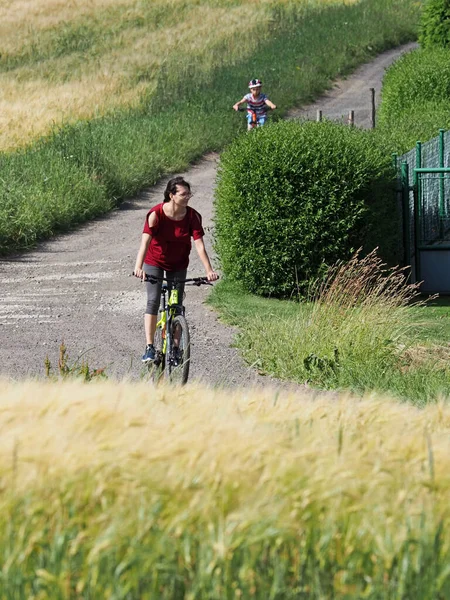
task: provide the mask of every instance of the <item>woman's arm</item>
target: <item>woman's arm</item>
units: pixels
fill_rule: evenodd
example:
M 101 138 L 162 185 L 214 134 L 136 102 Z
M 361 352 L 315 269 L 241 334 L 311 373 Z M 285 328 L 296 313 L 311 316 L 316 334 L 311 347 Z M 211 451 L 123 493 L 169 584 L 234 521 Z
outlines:
M 143 270 L 143 265 L 146 253 L 151 240 L 151 236 L 146 233 L 142 233 L 141 243 L 138 252 L 135 265 L 134 271 L 134 275 L 144 280 L 145 274 Z
M 207 277 L 209 281 L 214 281 L 219 278 L 218 274 L 214 271 L 212 267 L 207 253 L 205 247 L 204 243 L 203 238 L 200 238 L 193 241 L 197 252 L 202 263 L 204 267 Z
M 149 245 L 152 238 L 150 234 L 146 233 L 142 233 L 141 243 L 138 252 L 135 265 L 134 271 L 134 275 L 144 280 L 145 274 L 143 270 L 143 265 L 148 248 Z M 148 226 L 151 228 L 155 226 L 157 219 L 156 214 L 152 212 L 148 218 Z

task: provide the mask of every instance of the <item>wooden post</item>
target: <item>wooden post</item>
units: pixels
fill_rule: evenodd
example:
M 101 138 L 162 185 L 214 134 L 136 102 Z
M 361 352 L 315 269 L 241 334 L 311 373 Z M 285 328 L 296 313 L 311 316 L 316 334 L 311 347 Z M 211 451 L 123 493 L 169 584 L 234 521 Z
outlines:
M 354 110 L 350 110 L 349 112 L 348 119 L 348 123 L 350 126 L 354 126 Z
M 375 90 L 374 88 L 370 88 L 371 96 L 371 125 L 372 129 L 375 128 L 375 117 L 376 113 L 375 108 Z
M 321 110 L 317 110 L 316 117 L 316 121 L 318 122 L 322 121 L 322 112 Z

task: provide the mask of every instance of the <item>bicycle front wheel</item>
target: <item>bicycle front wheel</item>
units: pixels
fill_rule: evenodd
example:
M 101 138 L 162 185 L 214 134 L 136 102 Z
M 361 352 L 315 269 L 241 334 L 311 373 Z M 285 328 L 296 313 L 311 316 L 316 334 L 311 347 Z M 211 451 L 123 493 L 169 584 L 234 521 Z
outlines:
M 171 332 L 172 347 L 167 362 L 169 378 L 172 383 L 183 385 L 187 382 L 189 374 L 190 360 L 190 336 L 187 321 L 183 315 L 178 315 L 173 318 Z

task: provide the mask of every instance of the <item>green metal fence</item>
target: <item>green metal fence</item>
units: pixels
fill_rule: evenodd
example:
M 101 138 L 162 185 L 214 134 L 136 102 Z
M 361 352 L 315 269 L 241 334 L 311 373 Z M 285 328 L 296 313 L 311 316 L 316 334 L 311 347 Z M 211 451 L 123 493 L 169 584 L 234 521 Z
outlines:
M 416 147 L 401 157 L 395 157 L 399 175 L 401 199 L 402 203 L 405 264 L 411 265 L 412 281 L 424 280 L 423 289 L 427 291 L 450 292 L 450 133 L 441 129 L 437 137 L 425 143 L 417 142 Z

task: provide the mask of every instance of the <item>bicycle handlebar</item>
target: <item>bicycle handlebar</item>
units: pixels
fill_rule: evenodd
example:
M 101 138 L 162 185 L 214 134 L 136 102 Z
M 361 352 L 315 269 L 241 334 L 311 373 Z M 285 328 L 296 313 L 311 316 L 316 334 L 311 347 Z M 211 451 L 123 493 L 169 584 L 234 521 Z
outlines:
M 256 112 L 255 110 L 250 108 L 246 108 L 239 106 L 237 110 L 239 112 Z M 266 109 L 269 110 L 275 110 L 270 107 L 266 105 Z
M 212 282 L 207 279 L 207 277 L 195 277 L 197 278 L 177 279 L 172 280 L 173 284 L 187 283 L 191 283 L 193 285 L 199 286 L 204 284 L 207 285 L 212 285 Z M 145 274 L 145 277 L 141 280 L 146 282 L 155 283 L 158 281 L 164 281 L 168 282 L 168 279 L 165 277 L 159 277 L 152 275 Z M 132 275 L 135 275 L 134 271 Z

